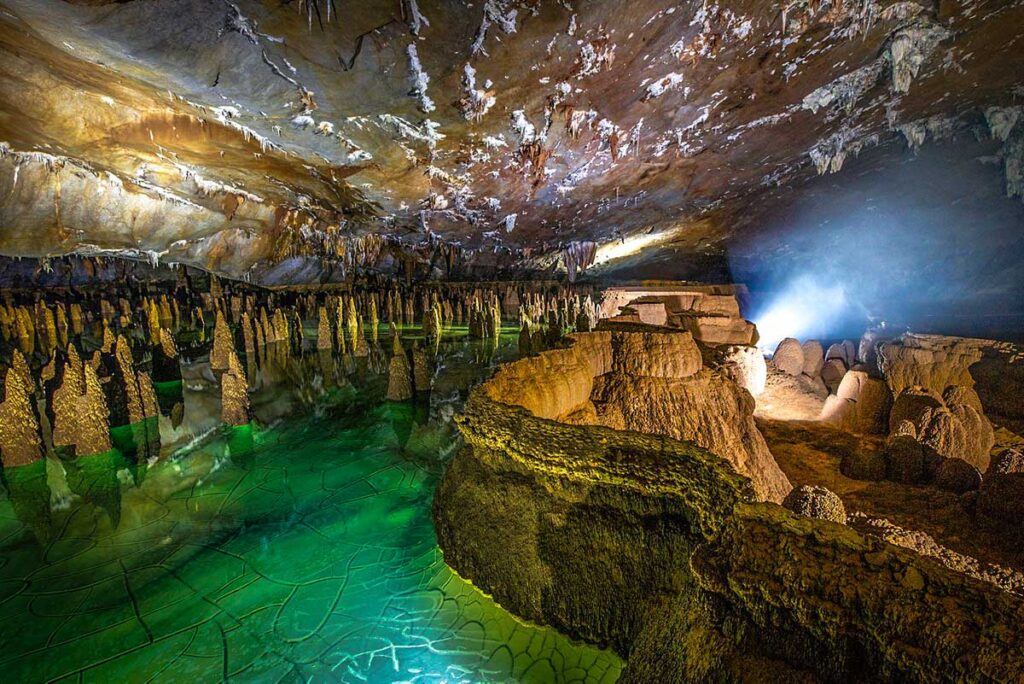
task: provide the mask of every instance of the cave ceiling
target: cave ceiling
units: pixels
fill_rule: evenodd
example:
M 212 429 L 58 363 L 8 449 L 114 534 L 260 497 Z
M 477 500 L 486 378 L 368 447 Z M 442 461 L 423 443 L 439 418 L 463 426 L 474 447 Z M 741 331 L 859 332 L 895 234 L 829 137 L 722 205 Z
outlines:
M 1000 0 L 927 1 L 839 0 L 689 2 L 586 0 L 318 0 L 167 0 L 95 1 L 3 0 L 0 4 L 0 253 L 10 255 L 113 254 L 202 267 L 222 274 L 270 283 L 334 280 L 366 271 L 417 271 L 436 277 L 564 270 L 611 258 L 663 252 L 667 244 L 680 259 L 709 259 L 756 228 L 757 213 L 820 174 L 835 173 L 864 149 L 882 147 L 904 156 L 931 140 L 966 134 L 994 138 L 1009 194 L 1022 193 L 1020 103 L 1024 96 L 1024 2 Z

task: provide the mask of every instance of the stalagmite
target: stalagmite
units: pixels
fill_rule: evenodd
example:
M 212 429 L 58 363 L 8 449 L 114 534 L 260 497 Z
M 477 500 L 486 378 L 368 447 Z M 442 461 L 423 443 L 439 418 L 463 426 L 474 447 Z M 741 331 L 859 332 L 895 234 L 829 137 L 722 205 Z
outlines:
M 159 343 L 152 347 L 152 377 L 155 382 L 181 381 L 181 369 L 178 349 L 169 330 L 165 328 L 159 332 Z
M 401 339 L 396 326 L 392 322 L 391 333 L 393 342 L 392 356 L 390 361 L 388 374 L 389 378 L 387 394 L 387 399 L 391 401 L 407 401 L 413 397 L 413 386 L 408 359 L 401 343 Z
M 213 370 L 224 370 L 228 369 L 229 354 L 233 352 L 233 337 L 224 318 L 223 313 L 218 309 L 215 315 L 215 321 L 213 342 L 213 346 L 210 355 L 210 365 Z
M 417 393 L 429 392 L 432 388 L 433 370 L 425 352 L 418 345 L 414 345 L 412 349 L 413 373 L 413 385 Z
M 248 424 L 250 420 L 248 389 L 246 376 L 233 349 L 229 351 L 227 360 L 228 366 L 225 372 L 221 376 L 221 421 L 230 426 L 240 426 Z
M 350 296 L 346 298 L 346 307 L 345 326 L 347 330 L 349 340 L 351 340 L 354 348 L 356 345 L 356 341 L 359 336 L 359 316 L 355 304 L 354 298 Z
M 60 383 L 49 399 L 54 417 L 52 424 L 52 440 L 54 447 L 72 447 L 76 456 L 105 452 L 111 448 L 109 432 L 109 414 L 101 385 L 95 371 L 91 365 L 82 363 L 74 345 L 68 345 L 66 358 L 61 368 L 57 370 Z
M 333 350 L 333 343 L 332 339 L 333 335 L 327 311 L 325 307 L 321 306 L 318 311 L 318 322 L 317 345 L 317 349 L 323 351 L 329 351 Z
M 248 356 L 252 354 L 256 351 L 256 342 L 252 319 L 248 311 L 244 311 L 241 315 L 240 320 L 240 325 L 242 330 L 243 344 L 244 350 Z
M 13 366 L 5 371 L 3 383 L 4 395 L 0 405 L 0 463 L 5 469 L 34 463 L 43 457 L 43 451 L 39 420 L 33 401 L 34 384 L 26 383 L 27 366 L 21 354 L 16 349 L 13 353 Z

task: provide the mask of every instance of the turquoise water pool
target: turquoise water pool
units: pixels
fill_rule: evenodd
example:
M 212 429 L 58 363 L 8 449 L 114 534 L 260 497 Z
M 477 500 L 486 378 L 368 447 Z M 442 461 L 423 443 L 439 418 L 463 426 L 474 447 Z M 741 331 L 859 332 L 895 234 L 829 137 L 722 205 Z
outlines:
M 260 682 L 613 682 L 623 665 L 613 654 L 575 643 L 553 631 L 520 622 L 446 567 L 436 542 L 429 510 L 434 488 L 457 439 L 451 420 L 470 387 L 500 360 L 515 357 L 515 334 L 505 333 L 498 344 L 472 341 L 455 329 L 436 352 L 435 388 L 429 398 L 408 404 L 386 403 L 385 338 L 369 359 L 341 360 L 312 354 L 249 363 L 255 425 L 227 431 L 218 426 L 219 396 L 213 377 L 202 363 L 187 366 L 182 390 L 184 410 L 176 420 L 160 417 L 161 458 L 137 464 L 116 451 L 63 463 L 52 460 L 5 473 L 0 503 L 0 667 L 6 681 L 155 682 L 255 681 Z

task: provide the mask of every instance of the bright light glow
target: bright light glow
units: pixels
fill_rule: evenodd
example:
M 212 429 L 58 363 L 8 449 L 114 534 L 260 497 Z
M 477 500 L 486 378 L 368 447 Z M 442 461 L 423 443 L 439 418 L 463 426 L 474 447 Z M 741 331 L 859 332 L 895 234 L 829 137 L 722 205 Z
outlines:
M 595 258 L 595 265 L 603 264 L 618 259 L 637 254 L 642 250 L 665 241 L 673 235 L 669 232 L 659 232 L 661 233 L 640 234 L 613 241 L 599 246 Z
M 847 298 L 844 287 L 833 282 L 828 284 L 820 282 L 810 275 L 804 275 L 793 281 L 759 313 L 753 317 L 760 336 L 759 346 L 763 350 L 772 352 L 783 338 L 792 337 L 801 341 L 828 336 L 836 324 L 848 318 L 851 303 Z

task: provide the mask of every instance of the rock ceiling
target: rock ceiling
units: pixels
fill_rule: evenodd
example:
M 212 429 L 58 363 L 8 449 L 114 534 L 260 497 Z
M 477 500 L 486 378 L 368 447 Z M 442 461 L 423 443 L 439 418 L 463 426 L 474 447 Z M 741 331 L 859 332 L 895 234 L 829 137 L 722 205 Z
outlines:
M 996 139 L 1008 194 L 1023 194 L 1024 2 L 1003 0 L 796 0 L 788 2 L 632 0 L 317 0 L 132 0 L 128 2 L 3 0 L 0 5 L 0 253 L 11 255 L 115 254 L 201 266 L 223 274 L 273 283 L 336 279 L 370 270 L 442 277 L 583 268 L 598 261 L 673 244 L 681 255 L 710 255 L 751 228 L 751 209 L 821 173 L 833 173 L 867 147 L 890 146 L 904 154 L 931 139 L 971 133 Z

